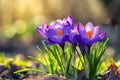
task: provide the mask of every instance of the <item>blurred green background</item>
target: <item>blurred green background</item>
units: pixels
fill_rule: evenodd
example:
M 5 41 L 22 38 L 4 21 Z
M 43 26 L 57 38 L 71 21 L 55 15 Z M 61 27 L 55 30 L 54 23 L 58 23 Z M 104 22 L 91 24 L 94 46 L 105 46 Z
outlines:
M 89 21 L 91 21 L 95 24 L 93 25 L 101 25 L 102 32 L 107 32 L 109 39 L 110 37 L 110 42 L 108 47 L 105 53 L 111 56 L 114 56 L 115 60 L 118 60 L 120 56 L 120 35 L 119 37 L 120 31 L 119 33 L 120 27 L 120 4 L 120 0 L 0 0 L 0 52 L 3 52 L 9 55 L 23 54 L 26 56 L 31 55 L 35 56 L 38 52 L 36 46 L 37 45 L 42 46 L 41 43 L 42 39 L 39 35 L 36 30 L 36 27 L 40 26 L 42 22 L 43 23 L 49 23 L 57 19 L 62 19 L 67 16 L 70 15 L 74 17 L 76 24 L 77 22 L 81 22 L 84 24 Z

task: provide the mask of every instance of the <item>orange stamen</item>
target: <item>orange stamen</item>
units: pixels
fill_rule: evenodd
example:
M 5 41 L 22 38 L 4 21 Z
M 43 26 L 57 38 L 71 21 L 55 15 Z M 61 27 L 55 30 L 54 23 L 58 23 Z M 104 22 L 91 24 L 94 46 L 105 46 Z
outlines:
M 63 35 L 63 31 L 62 30 L 58 30 L 57 33 L 58 36 L 62 36 Z
M 86 33 L 88 38 L 91 39 L 93 34 L 93 32 L 91 31 L 89 31 Z

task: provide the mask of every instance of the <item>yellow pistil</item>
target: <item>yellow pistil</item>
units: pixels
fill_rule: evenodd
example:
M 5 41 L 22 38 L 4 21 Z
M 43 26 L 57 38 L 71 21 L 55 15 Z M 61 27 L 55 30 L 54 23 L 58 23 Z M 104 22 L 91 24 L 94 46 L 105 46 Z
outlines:
M 59 36 L 63 36 L 63 31 L 61 30 L 57 30 L 57 35 Z
M 93 34 L 93 32 L 91 31 L 89 31 L 86 33 L 88 38 L 91 39 Z

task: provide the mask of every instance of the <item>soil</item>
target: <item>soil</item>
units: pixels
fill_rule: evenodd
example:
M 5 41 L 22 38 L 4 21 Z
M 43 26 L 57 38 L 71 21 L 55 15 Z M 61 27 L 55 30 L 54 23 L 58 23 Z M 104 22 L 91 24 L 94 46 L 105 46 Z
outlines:
M 33 74 L 29 75 L 29 77 L 24 80 L 66 80 L 58 76 L 55 76 L 45 75 L 38 73 L 40 74 Z
M 45 75 L 41 73 L 36 73 L 24 72 L 20 74 L 14 74 L 15 71 L 22 69 L 21 67 L 14 65 L 16 64 L 11 64 L 10 67 L 12 68 L 6 68 L 4 65 L 0 64 L 0 80 L 74 80 L 74 77 L 72 76 L 68 79 L 64 79 L 64 78 L 58 75 L 53 76 L 49 75 Z M 100 75 L 98 75 L 99 79 L 96 80 L 120 80 L 120 70 L 119 72 L 117 66 L 113 63 L 112 63 L 105 72 L 104 74 Z M 78 80 L 88 80 L 90 79 L 86 79 L 84 74 L 83 69 L 82 71 L 78 71 Z

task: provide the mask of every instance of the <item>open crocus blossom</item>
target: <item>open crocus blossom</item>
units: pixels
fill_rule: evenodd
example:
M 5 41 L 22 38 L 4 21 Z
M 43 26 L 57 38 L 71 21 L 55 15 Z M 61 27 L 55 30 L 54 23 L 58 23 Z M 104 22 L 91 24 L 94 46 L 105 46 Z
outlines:
M 74 26 L 74 21 L 72 17 L 71 16 L 67 16 L 69 17 L 62 19 L 64 20 L 55 20 L 57 21 L 50 23 L 52 24 L 46 25 L 48 24 L 43 24 L 39 27 L 37 29 L 40 35 L 41 35 L 46 38 L 48 39 L 44 42 L 48 45 L 54 44 L 58 44 L 62 45 L 63 44 L 67 41 L 68 41 L 69 38 L 69 34 L 72 28 L 73 30 Z
M 106 33 L 104 33 L 100 34 L 100 26 L 96 26 L 95 28 L 91 22 L 88 22 L 85 26 L 85 28 L 80 22 L 77 27 L 78 28 L 79 36 L 80 40 L 81 39 L 84 44 L 89 45 L 90 45 L 96 42 L 101 41 L 105 38 L 106 38 Z
M 90 52 L 89 51 L 92 44 L 96 42 L 101 41 L 106 38 L 106 33 L 104 33 L 100 34 L 100 26 L 96 26 L 95 28 L 91 22 L 88 22 L 85 26 L 85 28 L 80 22 L 77 26 L 77 27 L 79 34 L 78 38 L 79 40 L 79 46 L 81 50 L 82 53 L 84 54 L 85 49 L 89 50 L 88 51 L 88 55 Z

